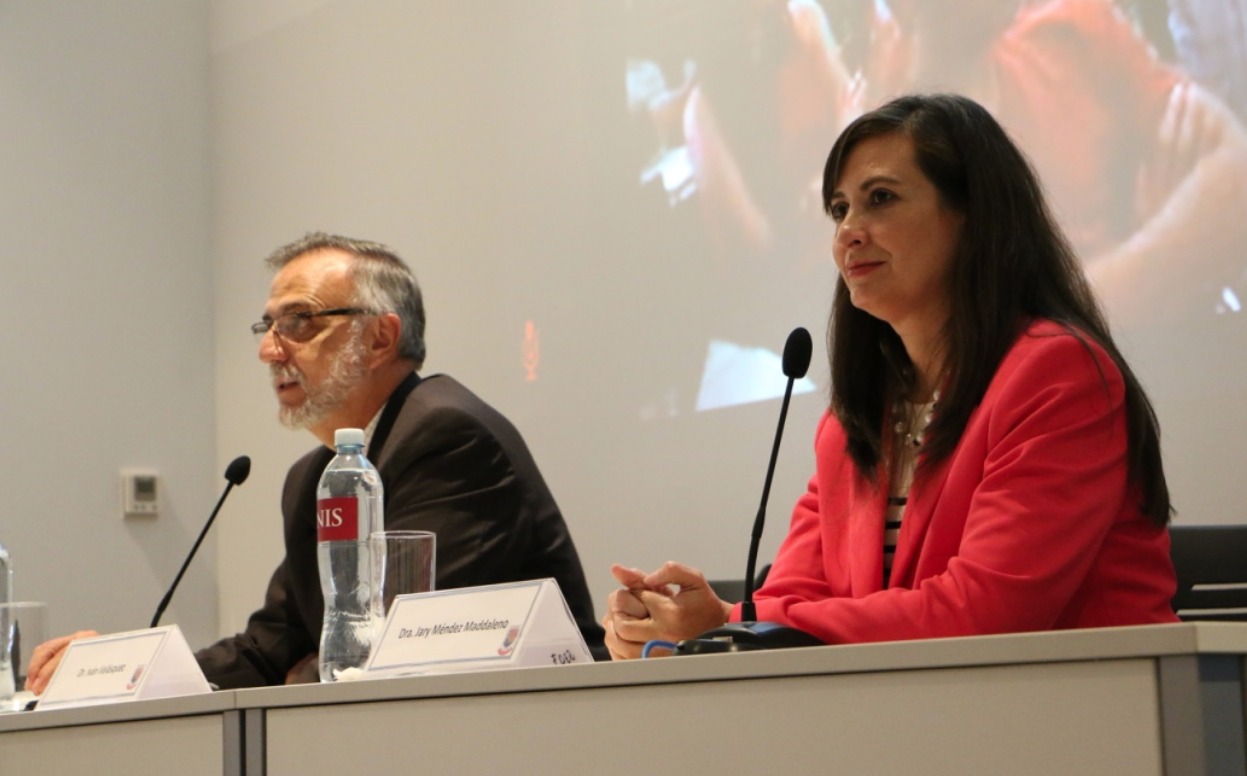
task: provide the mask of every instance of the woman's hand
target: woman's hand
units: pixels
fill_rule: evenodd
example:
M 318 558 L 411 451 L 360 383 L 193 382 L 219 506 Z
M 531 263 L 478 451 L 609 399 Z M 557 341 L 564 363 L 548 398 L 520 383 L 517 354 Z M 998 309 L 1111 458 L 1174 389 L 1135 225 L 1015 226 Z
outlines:
M 669 562 L 651 574 L 617 565 L 612 566 L 612 573 L 624 588 L 611 593 L 603 623 L 606 633 L 606 644 L 613 660 L 639 658 L 646 643 L 653 640 L 676 642 L 693 637 L 727 622 L 732 605 L 721 600 L 711 589 L 700 571 L 679 563 Z

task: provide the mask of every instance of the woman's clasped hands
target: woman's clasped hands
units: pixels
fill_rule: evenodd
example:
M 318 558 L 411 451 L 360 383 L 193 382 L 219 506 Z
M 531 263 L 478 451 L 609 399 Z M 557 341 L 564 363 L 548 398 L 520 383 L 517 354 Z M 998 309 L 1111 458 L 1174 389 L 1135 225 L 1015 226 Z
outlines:
M 607 634 L 605 641 L 613 660 L 640 658 L 646 644 L 652 641 L 675 643 L 720 626 L 728 621 L 733 605 L 720 599 L 713 591 L 700 571 L 680 563 L 668 562 L 650 574 L 616 564 L 611 569 L 613 575 L 623 588 L 609 594 L 606 614 L 602 621 Z

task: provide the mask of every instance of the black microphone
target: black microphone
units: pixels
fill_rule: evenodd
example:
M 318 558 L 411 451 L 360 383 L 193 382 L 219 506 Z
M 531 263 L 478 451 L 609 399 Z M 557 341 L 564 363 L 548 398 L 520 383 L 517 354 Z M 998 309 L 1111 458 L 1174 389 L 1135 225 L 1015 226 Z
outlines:
M 812 340 L 808 331 L 801 326 L 791 332 L 786 341 L 782 359 L 782 369 L 788 379 L 784 394 L 760 503 L 753 527 L 747 563 L 744 598 L 741 613 L 741 622 L 728 624 L 710 631 L 694 639 L 683 640 L 676 645 L 673 654 L 678 655 L 716 653 L 788 647 L 822 645 L 822 641 L 800 630 L 767 622 L 756 622 L 756 607 L 753 600 L 757 557 L 765 520 L 765 514 L 790 400 L 795 381 L 805 376 L 810 363 L 812 352 Z
M 176 576 L 172 584 L 160 602 L 153 617 L 149 627 L 155 628 L 170 602 L 175 591 L 189 565 L 231 490 L 236 485 L 241 485 L 249 475 L 252 462 L 248 456 L 244 455 L 233 459 L 227 467 L 224 475 L 228 482 L 218 501 Z

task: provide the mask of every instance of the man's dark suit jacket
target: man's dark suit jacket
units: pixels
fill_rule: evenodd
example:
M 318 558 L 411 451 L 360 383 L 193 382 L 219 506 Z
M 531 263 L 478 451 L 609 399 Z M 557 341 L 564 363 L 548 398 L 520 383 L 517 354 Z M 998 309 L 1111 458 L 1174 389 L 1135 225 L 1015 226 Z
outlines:
M 413 374 L 393 393 L 381 415 L 368 448 L 368 456 L 380 472 L 385 489 L 385 528 L 427 530 L 437 533 L 436 588 L 443 589 L 552 577 L 556 579 L 590 649 L 601 657 L 603 634 L 593 615 L 592 602 L 577 553 L 560 512 L 520 434 L 508 420 L 452 378 L 440 375 L 422 379 Z M 316 524 L 316 490 L 321 473 L 335 453 L 322 446 L 301 458 L 288 472 L 282 499 L 286 556 L 271 578 L 263 607 L 251 616 L 244 631 L 196 653 L 207 679 L 223 689 L 284 683 L 288 671 L 301 659 L 318 650 L 324 607 L 318 572 Z

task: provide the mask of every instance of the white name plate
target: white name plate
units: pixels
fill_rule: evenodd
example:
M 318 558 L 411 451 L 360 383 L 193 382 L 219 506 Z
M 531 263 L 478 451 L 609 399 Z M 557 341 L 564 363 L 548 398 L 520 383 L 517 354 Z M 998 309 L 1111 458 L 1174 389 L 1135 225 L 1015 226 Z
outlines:
M 436 673 L 592 662 L 591 655 L 554 579 L 540 580 L 428 592 L 396 597 L 367 664 L 365 679 L 423 673 Z
M 141 700 L 212 692 L 183 635 L 176 624 L 158 628 L 105 635 L 71 642 L 36 708 L 42 710 Z

